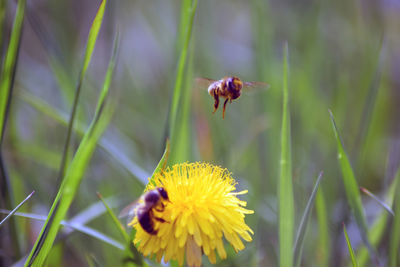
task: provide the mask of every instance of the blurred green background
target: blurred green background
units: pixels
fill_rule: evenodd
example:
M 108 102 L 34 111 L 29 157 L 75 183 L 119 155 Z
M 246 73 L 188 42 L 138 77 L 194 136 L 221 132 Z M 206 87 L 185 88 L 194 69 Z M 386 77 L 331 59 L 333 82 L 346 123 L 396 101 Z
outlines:
M 375 1 L 324 1 L 200 0 L 197 7 L 185 73 L 185 83 L 177 121 L 182 128 L 176 146 L 172 145 L 171 162 L 188 161 L 205 161 L 228 168 L 238 182 L 237 190 L 248 189 L 249 193 L 243 197 L 255 214 L 246 217 L 246 221 L 255 232 L 254 241 L 238 254 L 230 251 L 227 260 L 218 262 L 218 266 L 277 266 L 279 261 L 277 180 L 279 176 L 280 140 L 282 113 L 283 47 L 286 40 L 289 48 L 289 78 L 293 183 L 295 206 L 295 228 L 297 228 L 319 171 L 325 171 L 316 203 L 319 213 L 313 212 L 305 238 L 301 266 L 343 266 L 350 263 L 341 222 L 346 224 L 350 239 L 357 255 L 362 246 L 360 235 L 346 199 L 337 153 L 336 142 L 328 111 L 332 111 L 358 183 L 385 201 L 400 161 L 400 2 L 395 0 Z M 160 0 L 148 1 L 121 0 L 108 2 L 103 23 L 88 72 L 83 84 L 78 107 L 78 117 L 71 145 L 74 152 L 92 117 L 107 67 L 116 30 L 120 31 L 121 43 L 110 93 L 117 105 L 111 122 L 97 147 L 69 213 L 69 219 L 99 201 L 96 192 L 113 199 L 113 208 L 117 214 L 122 207 L 140 196 L 164 149 L 169 110 L 180 52 L 181 2 Z M 46 216 L 57 190 L 57 176 L 66 135 L 66 124 L 70 111 L 89 29 L 100 1 L 42 1 L 28 1 L 10 110 L 2 150 L 2 155 L 11 182 L 13 197 L 18 204 L 34 189 L 36 194 L 21 210 Z M 66 234 L 57 241 L 48 264 L 54 266 L 88 265 L 91 260 L 106 266 L 122 265 L 123 251 L 90 236 L 75 232 Z M 196 76 L 217 79 L 233 75 L 247 81 L 261 81 L 271 84 L 269 89 L 245 94 L 228 105 L 224 121 L 220 110 L 213 114 L 213 100 L 204 88 L 197 89 L 193 82 Z M 28 254 L 39 233 L 42 222 L 17 217 L 21 256 Z M 93 215 L 96 211 L 90 211 L 84 216 L 95 216 L 87 223 L 91 228 L 122 242 L 117 230 L 107 214 Z M 5 17 L 1 38 L 3 60 L 16 8 L 16 1 L 1 1 Z M 20 260 L 13 248 L 7 246 L 11 241 L 4 227 L 0 238 L 2 263 L 6 265 Z M 386 211 L 368 196 L 363 195 L 363 204 L 369 226 Z M 376 245 L 381 264 L 387 263 L 390 227 L 386 227 Z M 204 266 L 209 265 L 208 260 L 203 259 Z

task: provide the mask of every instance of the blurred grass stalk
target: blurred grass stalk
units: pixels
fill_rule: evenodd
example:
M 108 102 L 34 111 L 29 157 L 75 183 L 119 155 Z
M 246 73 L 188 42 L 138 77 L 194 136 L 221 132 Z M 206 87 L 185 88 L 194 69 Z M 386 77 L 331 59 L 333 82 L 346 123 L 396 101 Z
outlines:
M 352 266 L 354 267 L 358 266 L 357 263 L 353 248 L 352 247 L 350 240 L 348 236 L 346 228 L 344 222 L 343 224 L 343 230 L 345 237 L 348 248 L 349 254 L 352 262 Z
M 330 240 L 328 220 L 327 207 L 324 192 L 321 185 L 316 196 L 316 210 L 318 225 L 318 245 L 316 251 L 316 257 L 318 266 L 324 267 L 325 266 L 329 266 L 331 241 Z
M 74 96 L 74 88 L 76 88 L 75 81 L 72 76 L 67 70 L 65 64 L 65 57 L 57 43 L 51 35 L 46 29 L 45 24 L 41 21 L 39 16 L 34 12 L 27 12 L 27 20 L 42 45 L 50 67 L 61 93 L 63 97 L 62 98 L 68 105 L 72 104 Z
M 8 219 L 16 213 L 14 212 L 17 212 L 20 207 L 22 207 L 23 204 L 30 199 L 35 192 L 36 191 L 33 191 L 21 202 L 8 214 L 7 215 L 4 219 L 0 221 L 0 228 L 2 224 Z
M 73 126 L 74 125 L 81 89 L 82 84 L 92 57 L 94 48 L 96 43 L 99 32 L 103 19 L 106 4 L 107 0 L 103 0 L 99 8 L 95 18 L 90 29 L 83 61 L 83 65 L 79 75 L 78 82 L 76 88 L 70 117 L 67 132 L 66 143 L 65 141 L 63 156 L 61 160 L 60 171 L 58 180 L 57 184 L 58 186 L 64 177 L 65 173 L 68 166 L 69 150 L 69 146 L 71 138 Z
M 190 51 L 188 57 L 187 69 L 186 74 L 184 80 L 184 89 L 182 93 L 182 101 L 180 109 L 182 110 L 177 115 L 180 123 L 176 125 L 176 131 L 175 135 L 174 140 L 180 140 L 175 143 L 174 149 L 171 154 L 172 162 L 170 163 L 175 163 L 182 162 L 190 160 L 192 153 L 191 149 L 192 145 L 191 136 L 191 126 L 190 122 L 191 108 L 191 102 L 193 79 L 193 59 L 194 57 L 193 52 L 194 44 L 192 43 L 189 47 Z
M 342 178 L 344 185 L 348 203 L 355 218 L 357 226 L 359 230 L 362 239 L 364 243 L 367 247 L 370 253 L 371 258 L 377 260 L 377 255 L 369 240 L 367 223 L 364 212 L 362 204 L 361 197 L 358 184 L 355 178 L 355 176 L 348 157 L 344 149 L 343 143 L 339 134 L 332 112 L 329 110 L 332 125 L 337 143 L 337 151 L 340 167 L 342 174 Z
M 293 247 L 294 225 L 294 203 L 292 178 L 291 151 L 290 115 L 288 81 L 288 45 L 286 41 L 283 48 L 283 103 L 282 118 L 281 141 L 280 175 L 278 185 L 279 207 L 279 222 L 280 266 L 285 267 L 293 267 Z
M 11 35 L 10 40 L 2 68 L 0 84 L 0 145 L 3 140 L 6 121 L 8 111 L 11 100 L 11 94 L 13 86 L 15 76 L 17 59 L 19 50 L 25 11 L 26 4 L 26 0 L 19 0 L 16 15 L 14 21 Z
M 390 267 L 394 267 L 399 266 L 400 262 L 399 250 L 400 242 L 400 168 L 398 168 L 395 178 L 394 182 L 393 182 L 396 194 L 395 193 L 392 208 L 393 209 L 395 214 L 394 219 L 392 223 L 390 244 L 389 249 L 389 265 Z
M 368 235 L 370 241 L 373 246 L 378 246 L 384 236 L 387 229 L 389 218 L 390 213 L 386 210 L 382 210 L 373 223 L 369 230 Z M 395 185 L 399 183 L 400 175 L 399 171 L 395 178 L 391 184 L 386 195 L 386 202 L 391 203 L 394 201 L 395 196 L 395 192 L 399 192 Z M 360 266 L 369 266 L 368 261 L 370 258 L 370 254 L 368 249 L 364 246 L 360 248 L 360 249 L 357 255 L 357 261 Z
M 99 146 L 113 158 L 114 158 L 117 163 L 138 179 L 141 183 L 146 184 L 148 180 L 147 179 L 150 175 L 124 153 L 120 151 L 116 145 L 107 138 L 104 137 L 99 140 Z M 69 122 L 67 114 L 55 108 L 36 96 L 26 91 L 19 91 L 17 96 L 18 96 L 24 101 L 39 111 L 63 125 L 68 126 Z M 46 165 L 52 168 L 57 167 L 60 161 L 61 155 L 53 155 L 54 151 L 45 151 L 45 149 L 33 144 L 27 144 L 27 142 L 20 141 L 20 144 L 15 144 L 21 154 L 28 155 L 35 155 L 31 153 L 36 153 L 35 160 L 39 160 L 42 164 Z M 74 124 L 73 128 L 76 134 L 83 136 L 87 127 L 84 123 L 78 121 Z M 51 159 L 46 162 L 40 161 L 40 157 L 38 154 L 50 155 Z M 126 138 L 123 133 L 119 132 L 115 127 L 113 130 L 117 135 Z M 44 155 L 43 158 L 47 158 Z
M 172 98 L 171 107 L 169 113 L 169 127 L 167 139 L 168 137 L 171 142 L 171 152 L 170 163 L 188 160 L 186 157 L 189 155 L 188 151 L 190 147 L 190 140 L 189 136 L 190 132 L 189 116 L 190 112 L 190 105 L 191 93 L 187 92 L 192 88 L 188 87 L 191 83 L 191 71 L 185 71 L 190 41 L 192 33 L 194 17 L 196 12 L 198 0 L 185 0 L 182 2 L 181 15 L 180 30 L 178 41 L 178 49 L 181 50 L 179 58 Z M 183 91 L 184 87 L 187 90 Z
M 84 136 L 72 161 L 68 169 L 49 214 L 48 218 L 36 243 L 35 246 L 26 262 L 26 266 L 31 264 L 40 266 L 45 260 L 51 248 L 59 228 L 61 222 L 65 217 L 71 203 L 78 189 L 91 157 L 96 147 L 97 142 L 107 126 L 111 118 L 112 114 L 111 108 L 106 106 L 106 100 L 111 79 L 112 66 L 114 62 L 110 62 L 109 71 L 110 75 L 107 75 L 104 87 L 99 100 L 96 113 L 88 130 Z M 43 237 L 42 246 L 37 250 L 35 250 L 36 245 Z M 47 235 L 41 234 L 47 229 Z M 35 260 L 30 261 L 36 254 Z M 38 251 L 35 255 L 34 251 Z
M 2 56 L 3 47 L 5 27 L 6 13 L 7 5 L 7 1 L 5 0 L 0 0 L 0 52 L 1 50 L 0 54 L 2 58 L 3 54 Z
M 64 226 L 63 232 L 64 236 L 71 234 L 75 231 L 79 232 L 96 239 L 116 248 L 124 251 L 124 246 L 120 243 L 112 238 L 104 234 L 93 228 L 89 227 L 85 225 L 87 220 L 81 222 L 77 222 L 76 218 L 72 218 L 68 221 L 64 220 L 60 221 L 60 225 Z M 15 212 L 14 216 L 22 217 L 28 219 L 46 222 L 47 217 L 42 215 L 30 213 L 20 212 Z M 53 255 L 54 252 L 53 249 L 62 243 L 56 242 L 64 239 L 62 238 L 58 239 L 53 245 L 51 253 L 49 257 Z M 11 214 L 9 210 L 0 209 L 0 213 Z M 22 266 L 22 262 L 18 262 L 15 266 Z M 89 219 L 93 219 L 90 215 Z
M 360 187 L 361 192 L 362 192 L 368 196 L 372 199 L 382 207 L 388 212 L 392 215 L 394 216 L 394 213 L 390 206 L 387 204 L 382 200 L 367 189 L 363 187 Z
M 100 137 L 109 123 L 112 115 L 112 111 L 110 107 L 105 105 L 108 94 L 114 68 L 119 39 L 117 34 L 113 47 L 113 51 L 105 77 L 102 91 L 101 92 L 94 117 L 88 130 L 85 134 L 71 163 L 61 184 L 46 221 L 39 236 L 26 261 L 25 266 L 33 265 L 38 266 L 43 265 L 51 249 L 62 221 L 65 217 L 78 189 L 95 148 Z M 68 131 L 69 136 L 74 120 L 74 110 L 76 109 L 80 88 L 82 82 L 90 61 L 104 15 L 106 3 L 106 0 L 103 0 L 100 6 L 90 29 L 82 68 L 78 83 Z M 64 151 L 64 158 L 67 158 L 68 144 L 68 137 Z M 64 162 L 60 168 L 61 177 L 63 177 L 63 170 L 66 166 Z
M 133 242 L 123 226 L 107 203 L 99 192 L 97 194 L 99 198 L 102 202 L 113 222 L 115 226 L 118 230 L 124 239 L 124 245 L 125 243 L 124 252 L 124 258 L 125 258 L 129 259 L 129 263 L 128 261 L 124 266 L 126 267 L 130 267 L 143 266 L 143 258 L 142 256 L 133 244 Z
M 315 198 L 319 188 L 319 185 L 323 175 L 323 172 L 321 171 L 316 181 L 312 192 L 300 222 L 296 237 L 294 244 L 294 250 L 293 248 L 294 254 L 294 262 L 296 267 L 300 267 L 302 256 L 303 251 L 303 247 L 305 236 L 307 230 L 314 205 Z
M 4 202 L 4 206 L 8 209 L 12 209 L 14 206 L 13 191 L 9 180 L 8 180 L 6 168 L 2 154 L 2 146 L 8 113 L 10 108 L 12 92 L 17 65 L 17 61 L 20 45 L 23 23 L 25 14 L 26 0 L 19 0 L 8 47 L 2 67 L 0 78 L 0 191 L 0 203 Z M 11 246 L 17 258 L 21 256 L 20 246 L 16 228 L 15 220 L 12 216 L 10 220 L 10 230 Z M 0 33 L 3 37 L 3 24 L 5 20 L 5 4 L 2 0 L 1 6 L 2 10 L 0 11 L 1 15 L 0 19 L 1 31 Z

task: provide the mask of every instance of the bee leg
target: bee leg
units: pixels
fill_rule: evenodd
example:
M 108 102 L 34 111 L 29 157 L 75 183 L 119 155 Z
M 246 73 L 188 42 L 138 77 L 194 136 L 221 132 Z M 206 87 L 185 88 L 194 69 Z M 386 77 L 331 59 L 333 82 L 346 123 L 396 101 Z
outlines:
M 158 221 L 163 223 L 168 222 L 162 218 L 156 217 L 153 218 Z
M 161 201 L 160 206 L 161 204 L 161 208 L 156 208 L 154 209 L 158 212 L 163 212 L 165 208 L 165 206 Z
M 228 97 L 224 102 L 223 108 L 223 112 L 222 116 L 223 114 L 223 120 L 224 118 L 226 107 L 226 105 L 228 101 Z
M 214 90 L 213 96 L 215 101 L 214 104 L 214 109 L 213 114 L 215 113 L 218 108 L 219 104 L 219 97 L 215 92 Z

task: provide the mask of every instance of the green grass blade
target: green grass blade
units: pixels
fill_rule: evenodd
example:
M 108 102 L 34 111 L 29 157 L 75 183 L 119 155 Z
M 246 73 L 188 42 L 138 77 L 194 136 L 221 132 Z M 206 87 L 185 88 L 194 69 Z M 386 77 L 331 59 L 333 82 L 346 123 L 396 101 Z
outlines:
M 30 199 L 35 192 L 36 191 L 32 191 L 26 198 L 11 211 L 0 223 L 0 226 L 9 218 L 21 207 L 24 203 Z
M 26 0 L 19 0 L 15 18 L 14 21 L 11 35 L 10 40 L 7 51 L 5 56 L 4 63 L 1 74 L 0 79 L 0 145 L 3 140 L 3 138 L 7 113 L 11 99 L 11 92 L 16 69 L 16 65 L 20 43 L 25 12 Z
M 0 203 L 4 203 L 4 204 L 7 209 L 12 209 L 15 205 L 14 197 L 13 192 L 13 187 L 6 168 L 5 163 L 3 159 L 2 151 L 0 149 Z M 20 245 L 17 225 L 14 217 L 11 217 L 10 219 L 8 232 L 7 230 L 5 234 L 9 234 L 11 239 L 11 243 L 10 245 L 15 253 L 15 257 L 17 258 L 21 257 L 21 249 Z M 4 234 L 3 230 L 1 230 L 1 234 Z
M 165 169 L 167 164 L 170 152 L 170 143 L 168 139 L 166 141 L 166 146 L 163 154 L 151 177 L 150 181 L 151 181 L 155 174 Z
M 5 27 L 4 27 L 6 19 L 6 18 L 7 0 L 0 0 L 0 52 L 1 50 L 0 54 L 1 58 L 3 56 L 2 53 L 3 49 L 4 33 Z
M 69 222 L 74 223 L 80 224 L 84 225 L 97 218 L 103 214 L 107 211 L 101 201 L 99 201 L 92 204 L 69 219 Z M 107 201 L 110 208 L 114 208 L 120 205 L 119 204 L 119 203 L 115 198 L 111 197 L 112 198 L 108 198 L 104 201 Z
M 103 198 L 100 193 L 96 193 L 102 202 L 111 218 L 116 227 L 123 237 L 127 245 L 125 249 L 126 255 L 124 258 L 128 257 L 132 262 L 133 262 L 134 266 L 143 266 L 143 259 L 141 255 L 137 250 L 135 246 L 131 245 L 133 243 L 130 237 L 121 223 Z
M 393 207 L 395 216 L 392 225 L 390 237 L 389 256 L 389 265 L 390 267 L 394 267 L 399 266 L 400 262 L 399 252 L 400 240 L 400 184 L 400 167 L 397 171 L 395 179 L 396 188 L 395 192 L 396 192 L 393 202 Z
M 108 95 L 112 75 L 115 64 L 116 50 L 115 46 L 119 46 L 117 40 L 114 44 L 114 51 L 109 64 L 102 91 L 100 95 L 95 114 L 91 124 L 88 130 L 84 136 L 70 165 L 53 204 L 46 222 L 32 251 L 25 264 L 26 265 L 34 264 L 39 266 L 43 264 L 50 250 L 58 231 L 61 220 L 63 220 L 80 184 L 87 166 L 93 153 L 99 139 L 107 126 L 112 114 L 111 109 L 105 109 L 106 96 Z
M 18 90 L 16 93 L 16 97 L 28 104 L 34 108 L 38 111 L 51 118 L 60 124 L 68 126 L 69 120 L 69 114 L 58 109 L 52 106 L 42 99 L 38 97 L 30 92 L 26 90 Z M 86 126 L 77 121 L 74 125 L 74 130 L 81 135 L 83 135 L 85 130 Z
M 294 208 L 293 189 L 292 178 L 291 155 L 291 144 L 290 121 L 289 96 L 288 81 L 288 46 L 286 42 L 284 46 L 283 71 L 283 109 L 282 118 L 281 141 L 280 175 L 278 184 L 279 202 L 279 224 L 280 266 L 285 267 L 289 267 L 293 266 L 293 247 L 294 225 Z
M 98 36 L 98 34 L 100 30 L 104 15 L 107 0 L 103 0 L 98 10 L 94 20 L 91 27 L 88 37 L 85 54 L 83 62 L 83 66 L 81 72 L 80 78 L 81 82 L 85 76 L 87 69 L 89 65 Z
M 300 266 L 301 261 L 301 257 L 304 240 L 304 238 L 310 217 L 312 212 L 312 208 L 314 207 L 314 202 L 319 185 L 322 178 L 323 172 L 320 172 L 308 202 L 307 204 L 300 223 L 297 233 L 294 245 L 294 258 L 295 266 Z
M 383 210 L 377 217 L 372 225 L 369 230 L 368 235 L 371 244 L 375 247 L 379 245 L 387 230 L 389 219 L 389 213 Z M 368 261 L 371 256 L 368 249 L 366 247 L 362 247 L 357 254 L 357 261 L 360 266 L 368 266 L 372 264 Z M 390 186 L 388 191 L 386 195 L 385 202 L 392 203 L 394 199 L 396 191 L 396 179 L 394 179 Z
M 188 23 L 190 23 L 190 11 L 192 3 L 192 0 L 183 0 L 181 5 L 180 16 L 180 21 L 179 25 L 177 42 L 176 45 L 178 54 L 179 52 L 182 48 L 183 48 L 186 36 L 187 28 Z
M 16 13 L 13 24 L 10 39 L 4 59 L 0 75 L 0 202 L 5 203 L 5 208 L 12 209 L 14 206 L 13 192 L 4 162 L 2 152 L 2 147 L 6 125 L 7 117 L 10 108 L 12 92 L 17 65 L 17 60 L 19 51 L 26 5 L 26 0 L 19 0 L 18 3 Z M 21 255 L 16 223 L 13 217 L 10 220 L 10 226 L 9 233 L 11 241 L 11 246 L 16 257 L 20 257 Z M 1 16 L 5 16 L 6 4 L 2 1 L 1 6 L 2 10 L 0 11 Z M 4 36 L 3 33 L 3 23 L 6 19 L 1 17 L 1 22 L 0 35 Z M 0 45 L 0 49 L 4 48 Z M 4 52 L 2 49 L 0 53 Z
M 65 102 L 69 104 L 73 102 L 74 94 L 74 89 L 76 85 L 71 74 L 67 70 L 64 64 L 66 60 L 65 57 L 66 55 L 62 53 L 60 47 L 57 42 L 51 34 L 46 30 L 45 23 L 41 21 L 40 17 L 34 12 L 27 12 L 27 19 L 33 31 L 42 45 L 48 61 L 50 69 L 51 69 L 58 86 L 63 94 L 63 99 L 68 100 Z
M 394 212 L 393 211 L 390 207 L 390 206 L 385 203 L 385 202 L 381 200 L 371 192 L 367 189 L 363 187 L 360 187 L 360 190 L 367 195 L 377 202 L 380 205 L 387 211 L 392 215 L 394 216 Z
M 28 158 L 40 164 L 56 171 L 60 168 L 59 167 L 61 156 L 59 151 L 51 150 L 43 146 L 43 145 L 31 142 L 21 141 L 22 142 L 15 143 L 14 147 L 16 152 L 17 152 L 25 158 Z
M 89 267 L 96 267 L 100 266 L 98 265 L 96 260 L 95 260 L 93 255 L 91 254 L 86 254 L 86 261 Z
M 83 228 L 77 228 L 73 226 L 80 225 L 85 225 L 97 218 L 106 212 L 106 209 L 101 201 L 89 205 L 89 207 L 83 210 L 77 214 L 67 221 L 63 220 L 60 224 L 64 226 L 69 226 L 63 230 L 63 236 L 67 236 L 73 233 L 75 230 L 79 231 Z M 36 220 L 46 221 L 46 216 L 29 213 L 17 212 L 14 216 L 18 216 Z M 107 198 L 106 200 L 109 204 L 107 205 L 111 208 L 116 207 L 118 203 L 114 198 Z M 7 214 L 11 212 L 7 210 L 0 209 L 0 213 Z M 100 236 L 91 236 L 101 240 L 108 240 L 108 238 L 103 238 Z M 86 231 L 85 234 L 91 235 L 94 231 Z
M 103 198 L 101 194 L 98 192 L 97 191 L 97 195 L 102 202 L 107 211 L 107 212 L 110 216 L 113 222 L 122 236 L 125 240 L 127 242 L 131 241 L 130 240 L 130 238 L 126 231 L 120 222 L 117 217 L 113 212 L 106 202 Z
M 75 92 L 71 114 L 68 127 L 66 140 L 64 146 L 63 155 L 60 166 L 60 172 L 58 180 L 58 184 L 61 182 L 64 176 L 67 165 L 67 161 L 69 152 L 69 146 L 71 138 L 71 135 L 76 114 L 78 102 L 80 95 L 81 90 L 81 86 L 89 65 L 100 28 L 104 15 L 107 0 L 103 0 L 98 10 L 94 20 L 90 29 L 83 62 L 83 66 L 81 70 Z
M 123 251 L 124 247 L 122 244 L 108 236 L 96 230 L 81 223 L 76 223 L 71 220 L 67 221 L 63 220 L 59 224 L 63 226 L 74 230 L 99 240 L 112 246 L 121 250 Z M 41 221 L 46 221 L 47 217 L 46 216 L 30 213 L 21 212 L 17 212 L 13 215 L 17 216 L 30 219 Z M 10 214 L 10 211 L 6 210 L 0 209 L 0 213 L 9 214 Z M 71 233 L 72 232 L 68 229 L 64 229 L 69 233 Z
M 328 217 L 325 197 L 322 186 L 320 187 L 317 193 L 316 200 L 316 207 L 318 223 L 318 244 L 316 252 L 317 252 L 317 266 L 325 267 L 329 266 L 330 244 L 329 228 L 328 221 Z
M 103 266 L 100 262 L 96 257 L 95 255 L 91 254 L 86 254 L 86 259 L 89 267 L 103 267 Z
M 380 42 L 379 49 L 373 54 L 376 54 L 376 58 L 374 64 L 374 70 L 371 74 L 371 80 L 369 83 L 369 87 L 367 95 L 365 99 L 362 115 L 360 119 L 360 123 L 358 132 L 354 147 L 359 151 L 358 158 L 357 162 L 358 166 L 362 166 L 362 162 L 365 156 L 364 153 L 367 153 L 368 141 L 368 137 L 370 133 L 372 120 L 374 116 L 375 109 L 378 99 L 378 95 L 381 85 L 382 74 L 383 70 L 384 64 L 387 60 L 386 58 L 387 52 L 386 46 L 383 37 Z
M 352 265 L 353 267 L 357 267 L 357 262 L 355 256 L 354 251 L 350 242 L 344 223 L 343 224 L 343 229 L 346 240 L 346 241 L 348 248 L 351 260 L 352 260 Z
M 176 126 L 177 130 L 175 133 L 175 140 L 179 140 L 179 142 L 176 142 L 173 150 L 171 151 L 170 160 L 171 163 L 175 163 L 182 162 L 190 160 L 192 154 L 191 149 L 192 146 L 191 141 L 191 122 L 190 118 L 191 110 L 191 98 L 192 94 L 193 74 L 193 59 L 194 55 L 193 50 L 194 45 L 192 42 L 188 60 L 187 69 L 185 77 L 185 82 L 184 87 L 185 89 L 182 93 L 182 100 L 181 109 L 179 113 L 179 125 Z
M 368 231 L 367 224 L 362 205 L 360 192 L 359 191 L 359 187 L 356 180 L 349 160 L 345 151 L 339 134 L 336 125 L 333 115 L 331 111 L 329 111 L 333 128 L 337 142 L 338 158 L 340 165 L 344 185 L 348 203 L 353 213 L 359 230 L 364 243 L 368 248 L 371 255 L 376 256 L 376 254 L 368 238 Z
M 193 80 L 193 49 L 194 45 L 192 42 L 187 49 L 189 49 L 185 69 L 183 75 L 182 89 L 180 95 L 179 105 L 175 121 L 178 120 L 179 122 L 174 129 L 174 135 L 170 137 L 171 140 L 174 144 L 174 148 L 171 152 L 170 159 L 170 164 L 189 160 L 191 155 L 190 129 L 190 109 Z M 193 0 L 185 0 L 181 2 L 180 19 L 177 42 L 176 43 L 176 55 L 178 56 L 185 46 L 185 39 L 187 36 L 187 30 L 191 23 L 191 7 Z M 179 140 L 179 142 L 174 142 L 174 140 Z M 189 38 L 195 38 L 189 36 Z
M 119 47 L 119 40 L 120 42 L 119 36 L 119 32 L 117 32 L 114 41 L 113 45 L 113 49 L 110 61 L 107 70 L 104 81 L 102 90 L 100 94 L 99 101 L 97 102 L 101 103 L 97 105 L 96 109 L 95 114 L 100 114 L 102 111 L 104 107 L 105 101 L 109 93 L 109 89 L 111 84 L 114 71 L 115 67 L 116 60 Z
M 50 249 L 58 231 L 60 222 L 65 216 L 78 188 L 95 147 L 97 141 L 104 130 L 110 118 L 110 115 L 105 114 L 101 117 L 99 116 L 105 112 L 101 112 L 96 114 L 88 131 L 85 135 L 71 164 L 67 172 L 63 183 L 59 191 L 51 209 L 48 218 L 32 251 L 25 265 L 42 265 Z M 101 106 L 105 103 L 100 102 Z
M 377 246 L 381 241 L 387 228 L 389 214 L 385 211 L 383 211 L 380 215 L 375 221 L 370 228 L 368 236 L 370 241 L 372 245 Z M 361 266 L 370 266 L 371 264 L 370 260 L 371 256 L 371 255 L 368 249 L 364 245 L 359 251 L 357 254 L 357 261 L 360 267 Z
M 65 222 L 61 222 L 60 224 L 71 228 L 77 231 L 97 239 L 114 247 L 120 250 L 124 250 L 124 245 L 119 242 L 108 236 L 100 232 L 99 231 L 84 225 Z
M 186 29 L 184 40 L 181 52 L 179 58 L 174 88 L 169 116 L 169 132 L 168 137 L 171 141 L 172 147 L 174 147 L 174 144 L 178 141 L 176 133 L 179 131 L 178 124 L 176 123 L 178 114 L 178 108 L 180 105 L 184 80 L 184 76 L 185 68 L 191 35 L 192 31 L 193 23 L 198 1 L 197 0 L 193 0 L 190 10 L 182 10 L 182 12 L 189 12 L 189 20 L 185 20 L 187 25 L 183 25 Z
M 141 183 L 146 184 L 150 175 L 147 171 L 143 170 L 140 166 L 133 161 L 125 154 L 119 150 L 117 146 L 105 138 L 102 138 L 99 142 L 100 147 L 119 163 L 121 166 L 134 176 L 138 178 Z M 32 94 L 27 91 L 23 91 L 19 90 L 17 95 L 24 101 L 39 111 L 53 119 L 60 124 L 68 126 L 68 115 L 65 113 L 50 105 L 41 99 Z M 74 131 L 80 135 L 84 136 L 83 135 L 87 126 L 86 126 L 78 121 L 74 125 Z M 123 135 L 117 130 L 119 129 L 114 128 L 113 131 L 119 134 L 117 135 Z

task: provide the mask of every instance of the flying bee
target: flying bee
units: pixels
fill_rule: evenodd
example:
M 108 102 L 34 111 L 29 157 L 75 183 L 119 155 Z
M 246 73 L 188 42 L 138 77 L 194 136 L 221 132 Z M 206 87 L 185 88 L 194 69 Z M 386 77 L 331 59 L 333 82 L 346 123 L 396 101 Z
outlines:
M 229 77 L 225 77 L 219 80 L 213 80 L 205 78 L 197 78 L 196 83 L 201 86 L 204 85 L 208 85 L 208 92 L 214 99 L 214 109 L 213 113 L 215 113 L 219 106 L 219 98 L 225 98 L 223 106 L 223 111 L 222 116 L 224 119 L 226 107 L 228 100 L 231 104 L 232 101 L 240 97 L 242 89 L 246 90 L 250 89 L 261 88 L 267 88 L 270 86 L 266 83 L 260 82 L 245 82 L 241 81 L 238 77 L 231 76 Z
M 121 217 L 129 216 L 131 218 L 136 216 L 139 223 L 143 229 L 148 233 L 152 235 L 157 235 L 157 231 L 158 230 L 154 229 L 155 221 L 158 221 L 162 223 L 166 222 L 163 218 L 157 217 L 154 213 L 154 211 L 163 212 L 165 208 L 165 204 L 162 202 L 166 201 L 170 202 L 167 192 L 163 187 L 158 187 L 154 189 L 143 194 L 139 200 L 133 203 L 125 208 L 121 211 L 120 216 Z

